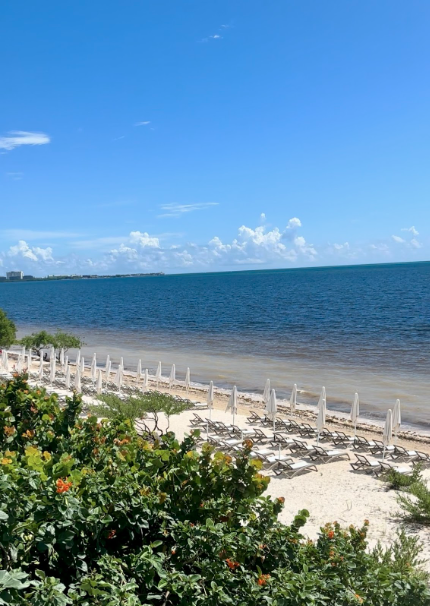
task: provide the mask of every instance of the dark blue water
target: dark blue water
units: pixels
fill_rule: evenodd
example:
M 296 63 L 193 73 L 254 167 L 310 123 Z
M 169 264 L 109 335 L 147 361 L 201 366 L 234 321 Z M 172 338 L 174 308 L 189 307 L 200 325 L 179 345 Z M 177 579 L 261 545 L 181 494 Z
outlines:
M 228 378 L 231 367 L 242 370 L 247 383 L 243 388 L 258 388 L 260 378 L 252 384 L 253 371 L 246 372 L 244 359 L 255 365 L 257 359 L 266 368 L 303 369 L 304 388 L 317 392 L 319 385 L 311 385 L 312 376 L 329 382 L 331 368 L 337 386 L 345 375 L 352 384 L 355 375 L 365 378 L 366 387 L 374 376 L 377 390 L 397 377 L 404 392 L 404 380 L 415 387 L 409 391 L 425 393 L 430 367 L 430 263 L 417 263 L 327 268 L 178 275 L 154 277 L 22 283 L 0 283 L 0 305 L 15 321 L 22 331 L 28 327 L 71 330 L 84 337 L 90 348 L 102 343 L 135 351 L 185 351 L 198 353 L 210 360 L 212 356 L 223 357 Z

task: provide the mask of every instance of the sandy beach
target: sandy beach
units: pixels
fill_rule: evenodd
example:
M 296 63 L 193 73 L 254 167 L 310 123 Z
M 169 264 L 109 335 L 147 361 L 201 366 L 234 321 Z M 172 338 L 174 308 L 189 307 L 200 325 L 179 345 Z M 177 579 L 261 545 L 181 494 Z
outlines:
M 423 542 L 422 558 L 429 560 L 424 567 L 430 571 L 430 528 L 402 522 L 397 501 L 398 492 L 388 489 L 385 483 L 371 474 L 352 470 L 350 463 L 355 461 L 354 449 L 347 448 L 350 459 L 317 464 L 317 472 L 300 474 L 291 479 L 276 475 L 270 470 L 262 471 L 271 478 L 267 493 L 274 497 L 285 496 L 285 507 L 281 514 L 281 522 L 290 523 L 298 510 L 304 508 L 309 510 L 311 516 L 303 532 L 311 539 L 315 539 L 321 526 L 328 522 L 336 521 L 347 526 L 351 524 L 361 525 L 366 518 L 370 521 L 369 536 L 370 547 L 379 541 L 386 546 L 394 539 L 398 529 L 403 528 L 409 533 L 420 537 Z M 262 412 L 263 404 L 260 396 L 248 396 L 240 396 L 235 424 L 244 429 L 250 429 L 247 419 L 251 410 Z M 430 454 L 430 437 L 412 432 L 400 432 L 395 444 Z M 204 403 L 206 395 L 201 387 L 192 386 L 187 394 L 183 386 L 177 385 L 172 389 L 168 389 L 168 383 L 164 381 L 157 386 L 159 391 L 190 398 L 194 402 Z M 228 391 L 216 389 L 214 407 L 211 413 L 212 419 L 232 423 L 232 414 L 225 412 L 228 395 Z M 194 413 L 190 410 L 171 418 L 170 427 L 181 440 L 192 428 L 190 421 Z M 369 438 L 381 438 L 382 428 L 379 423 L 359 422 L 356 432 Z M 62 396 L 73 393 L 64 389 L 64 375 L 59 371 L 53 385 L 49 386 L 47 382 L 49 364 L 45 364 L 44 386 Z M 352 435 L 351 423 L 343 416 L 328 415 L 327 429 L 342 429 Z M 83 400 L 87 405 L 94 402 L 95 393 L 90 378 L 90 371 L 87 367 L 83 384 Z M 123 393 L 137 388 L 142 389 L 142 380 L 138 381 L 133 373 L 126 373 L 124 377 Z M 295 419 L 308 421 L 314 425 L 315 413 L 307 407 L 298 404 Z M 40 363 L 34 361 L 32 365 L 32 383 L 41 384 L 35 373 Z M 279 417 L 288 418 L 285 402 L 279 402 Z M 423 469 L 423 477 L 430 482 L 430 469 Z M 203 409 L 196 411 L 204 418 L 208 417 L 208 410 Z M 152 376 L 149 387 L 154 390 L 156 386 Z M 271 428 L 263 427 L 267 436 L 272 434 Z M 166 428 L 166 420 L 162 418 L 160 424 L 161 428 Z M 303 458 L 293 455 L 294 461 Z M 207 436 L 204 427 L 201 435 Z M 308 443 L 313 444 L 315 440 L 309 439 Z M 283 449 L 282 454 L 291 454 Z M 330 443 L 322 443 L 329 448 Z M 380 458 L 367 454 L 371 458 Z

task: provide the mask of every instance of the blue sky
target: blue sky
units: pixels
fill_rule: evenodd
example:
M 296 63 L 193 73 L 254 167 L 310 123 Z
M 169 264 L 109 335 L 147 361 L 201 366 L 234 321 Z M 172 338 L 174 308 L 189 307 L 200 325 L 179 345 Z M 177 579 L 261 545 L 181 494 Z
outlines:
M 422 260 L 430 259 L 430 173 L 429 168 L 430 132 L 430 3 L 426 0 L 199 0 L 30 1 L 16 0 L 0 6 L 2 87 L 0 98 L 0 273 L 17 268 L 36 275 L 154 271 L 174 272 Z

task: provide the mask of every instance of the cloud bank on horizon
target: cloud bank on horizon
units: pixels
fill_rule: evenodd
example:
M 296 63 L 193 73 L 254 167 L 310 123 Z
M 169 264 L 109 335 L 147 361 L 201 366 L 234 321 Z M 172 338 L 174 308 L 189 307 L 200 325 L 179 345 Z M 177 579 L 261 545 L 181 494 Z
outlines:
M 82 250 L 83 254 L 62 254 L 56 251 L 57 245 L 47 246 L 35 245 L 22 239 L 0 252 L 0 267 L 2 271 L 19 270 L 35 276 L 75 274 L 145 273 L 162 271 L 169 273 L 273 268 L 365 263 L 374 261 L 375 252 L 379 255 L 378 262 L 397 261 L 398 249 L 407 250 L 413 255 L 423 246 L 417 239 L 418 231 L 413 227 L 400 229 L 409 235 L 404 237 L 393 235 L 384 241 L 362 245 L 353 245 L 348 242 L 312 244 L 301 234 L 302 222 L 298 217 L 291 217 L 284 228 L 269 227 L 264 224 L 253 228 L 243 225 L 238 228 L 236 237 L 228 242 L 215 235 L 205 244 L 190 242 L 183 244 L 175 244 L 168 240 L 170 234 L 152 235 L 144 231 L 132 231 L 125 237 L 106 237 L 90 240 L 75 239 L 78 234 L 62 233 L 60 237 L 67 237 L 73 249 Z M 58 236 L 53 232 L 35 232 L 23 231 L 23 235 L 29 236 L 33 240 L 50 238 L 55 241 Z M 6 232 L 17 237 L 19 229 Z M 91 249 L 92 256 L 85 256 L 86 248 Z M 266 215 L 262 213 L 260 219 L 266 220 Z

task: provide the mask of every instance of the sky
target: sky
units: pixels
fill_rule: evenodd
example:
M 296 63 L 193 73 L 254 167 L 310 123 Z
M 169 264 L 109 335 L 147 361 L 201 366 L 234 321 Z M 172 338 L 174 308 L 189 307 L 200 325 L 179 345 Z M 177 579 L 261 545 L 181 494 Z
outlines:
M 0 4 L 1 39 L 0 148 L 0 276 L 12 269 L 35 275 L 138 273 L 162 271 L 172 273 L 430 260 L 430 35 L 430 2 L 426 0 L 99 0 L 54 1 L 12 0 Z

